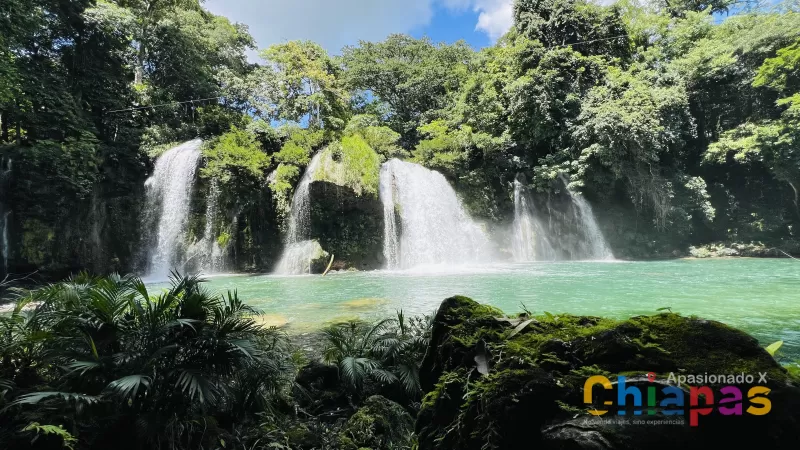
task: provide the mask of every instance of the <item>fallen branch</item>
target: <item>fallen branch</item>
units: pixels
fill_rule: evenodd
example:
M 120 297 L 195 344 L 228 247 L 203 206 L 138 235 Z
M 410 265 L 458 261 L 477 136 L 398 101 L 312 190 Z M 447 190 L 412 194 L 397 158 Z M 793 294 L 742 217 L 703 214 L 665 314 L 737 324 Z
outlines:
M 323 272 L 322 276 L 325 276 L 330 270 L 334 261 L 334 259 L 335 255 L 332 254 L 328 265 L 327 266 L 326 270 Z

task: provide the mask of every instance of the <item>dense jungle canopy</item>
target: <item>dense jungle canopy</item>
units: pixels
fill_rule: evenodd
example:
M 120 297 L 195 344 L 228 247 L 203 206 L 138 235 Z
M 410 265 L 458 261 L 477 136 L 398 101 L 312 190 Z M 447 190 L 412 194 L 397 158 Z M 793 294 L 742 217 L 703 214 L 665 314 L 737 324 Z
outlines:
M 204 140 L 200 187 L 215 184 L 221 190 L 218 241 L 234 240 L 237 270 L 266 270 L 274 261 L 293 189 L 314 152 L 325 147 L 348 168 L 340 181 L 362 195 L 376 195 L 379 162 L 398 156 L 444 173 L 460 194 L 471 214 L 492 224 L 507 221 L 512 207 L 509 187 L 519 172 L 545 197 L 563 175 L 593 203 L 601 226 L 618 256 L 636 258 L 684 255 L 688 246 L 719 242 L 755 242 L 797 253 L 800 176 L 800 6 L 794 2 L 760 5 L 723 0 L 643 3 L 625 0 L 606 6 L 580 0 L 517 0 L 514 27 L 492 47 L 476 50 L 461 42 L 447 44 L 393 34 L 381 42 L 361 42 L 332 55 L 314 42 L 279 43 L 259 52 L 261 62 L 251 63 L 245 54 L 256 46 L 246 27 L 207 12 L 199 0 L 4 0 L 0 6 L 0 150 L 3 160 L 2 200 L 9 240 L 5 254 L 9 273 L 39 269 L 56 274 L 87 268 L 100 272 L 136 269 L 141 239 L 142 193 L 155 156 L 172 144 L 201 136 Z

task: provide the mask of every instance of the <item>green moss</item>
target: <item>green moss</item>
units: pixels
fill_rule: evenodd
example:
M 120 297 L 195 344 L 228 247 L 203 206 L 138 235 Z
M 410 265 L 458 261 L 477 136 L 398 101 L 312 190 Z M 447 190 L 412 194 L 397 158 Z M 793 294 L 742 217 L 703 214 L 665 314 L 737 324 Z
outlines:
M 377 196 L 379 185 L 379 176 L 381 159 L 378 155 L 360 135 L 346 136 L 339 141 L 333 143 L 326 149 L 318 171 L 315 176 L 315 180 L 326 181 L 351 188 L 358 195 L 364 195 Z
M 423 398 L 420 419 L 444 418 L 418 429 L 421 441 L 454 448 L 503 448 L 503 442 L 519 442 L 525 436 L 516 436 L 516 419 L 523 416 L 533 417 L 525 427 L 547 422 L 556 417 L 571 417 L 585 409 L 582 400 L 582 390 L 587 377 L 601 374 L 612 380 L 619 375 L 640 376 L 647 372 L 686 374 L 757 374 L 766 371 L 769 382 L 779 386 L 790 379 L 790 374 L 773 360 L 751 336 L 721 323 L 670 313 L 619 320 L 569 315 L 517 316 L 510 319 L 494 308 L 476 303 L 465 297 L 453 297 L 444 301 L 436 318 L 433 332 L 437 352 L 427 357 L 425 367 L 439 378 L 428 383 L 429 391 Z M 488 373 L 478 373 L 474 359 L 480 355 L 488 359 Z
M 414 420 L 400 405 L 381 396 L 376 395 L 368 398 L 360 409 L 350 418 L 342 429 L 340 441 L 343 448 L 355 450 L 360 447 L 368 447 L 373 449 L 398 447 L 409 442 Z
M 23 259 L 30 263 L 37 265 L 41 265 L 52 259 L 52 246 L 55 235 L 54 231 L 42 222 L 35 219 L 28 219 L 23 224 L 21 255 Z
M 447 372 L 440 377 L 433 390 L 428 393 L 423 397 L 421 405 L 422 409 L 435 407 L 437 401 L 446 396 L 447 396 L 448 388 L 450 384 L 466 385 L 467 381 L 467 374 L 465 368 L 460 368 L 453 371 Z

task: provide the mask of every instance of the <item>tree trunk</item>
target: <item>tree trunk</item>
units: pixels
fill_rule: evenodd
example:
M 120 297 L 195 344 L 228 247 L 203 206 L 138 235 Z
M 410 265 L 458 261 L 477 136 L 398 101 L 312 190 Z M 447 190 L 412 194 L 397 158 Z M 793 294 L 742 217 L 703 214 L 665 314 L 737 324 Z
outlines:
M 7 116 L 4 112 L 0 112 L 0 142 L 8 142 L 8 120 Z

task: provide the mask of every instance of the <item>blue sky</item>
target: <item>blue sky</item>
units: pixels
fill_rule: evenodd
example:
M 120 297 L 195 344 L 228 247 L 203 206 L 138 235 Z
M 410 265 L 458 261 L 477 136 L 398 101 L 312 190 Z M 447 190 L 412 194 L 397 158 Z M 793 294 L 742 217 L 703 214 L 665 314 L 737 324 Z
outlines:
M 452 42 L 463 39 L 477 49 L 491 44 L 512 25 L 512 0 L 206 0 L 205 7 L 215 14 L 223 15 L 235 22 L 247 24 L 258 43 L 259 48 L 265 48 L 272 44 L 294 39 L 308 39 L 318 42 L 332 54 L 337 54 L 344 45 L 356 44 L 359 39 L 374 41 L 381 40 L 391 33 L 406 33 L 418 37 L 426 35 L 437 42 Z

